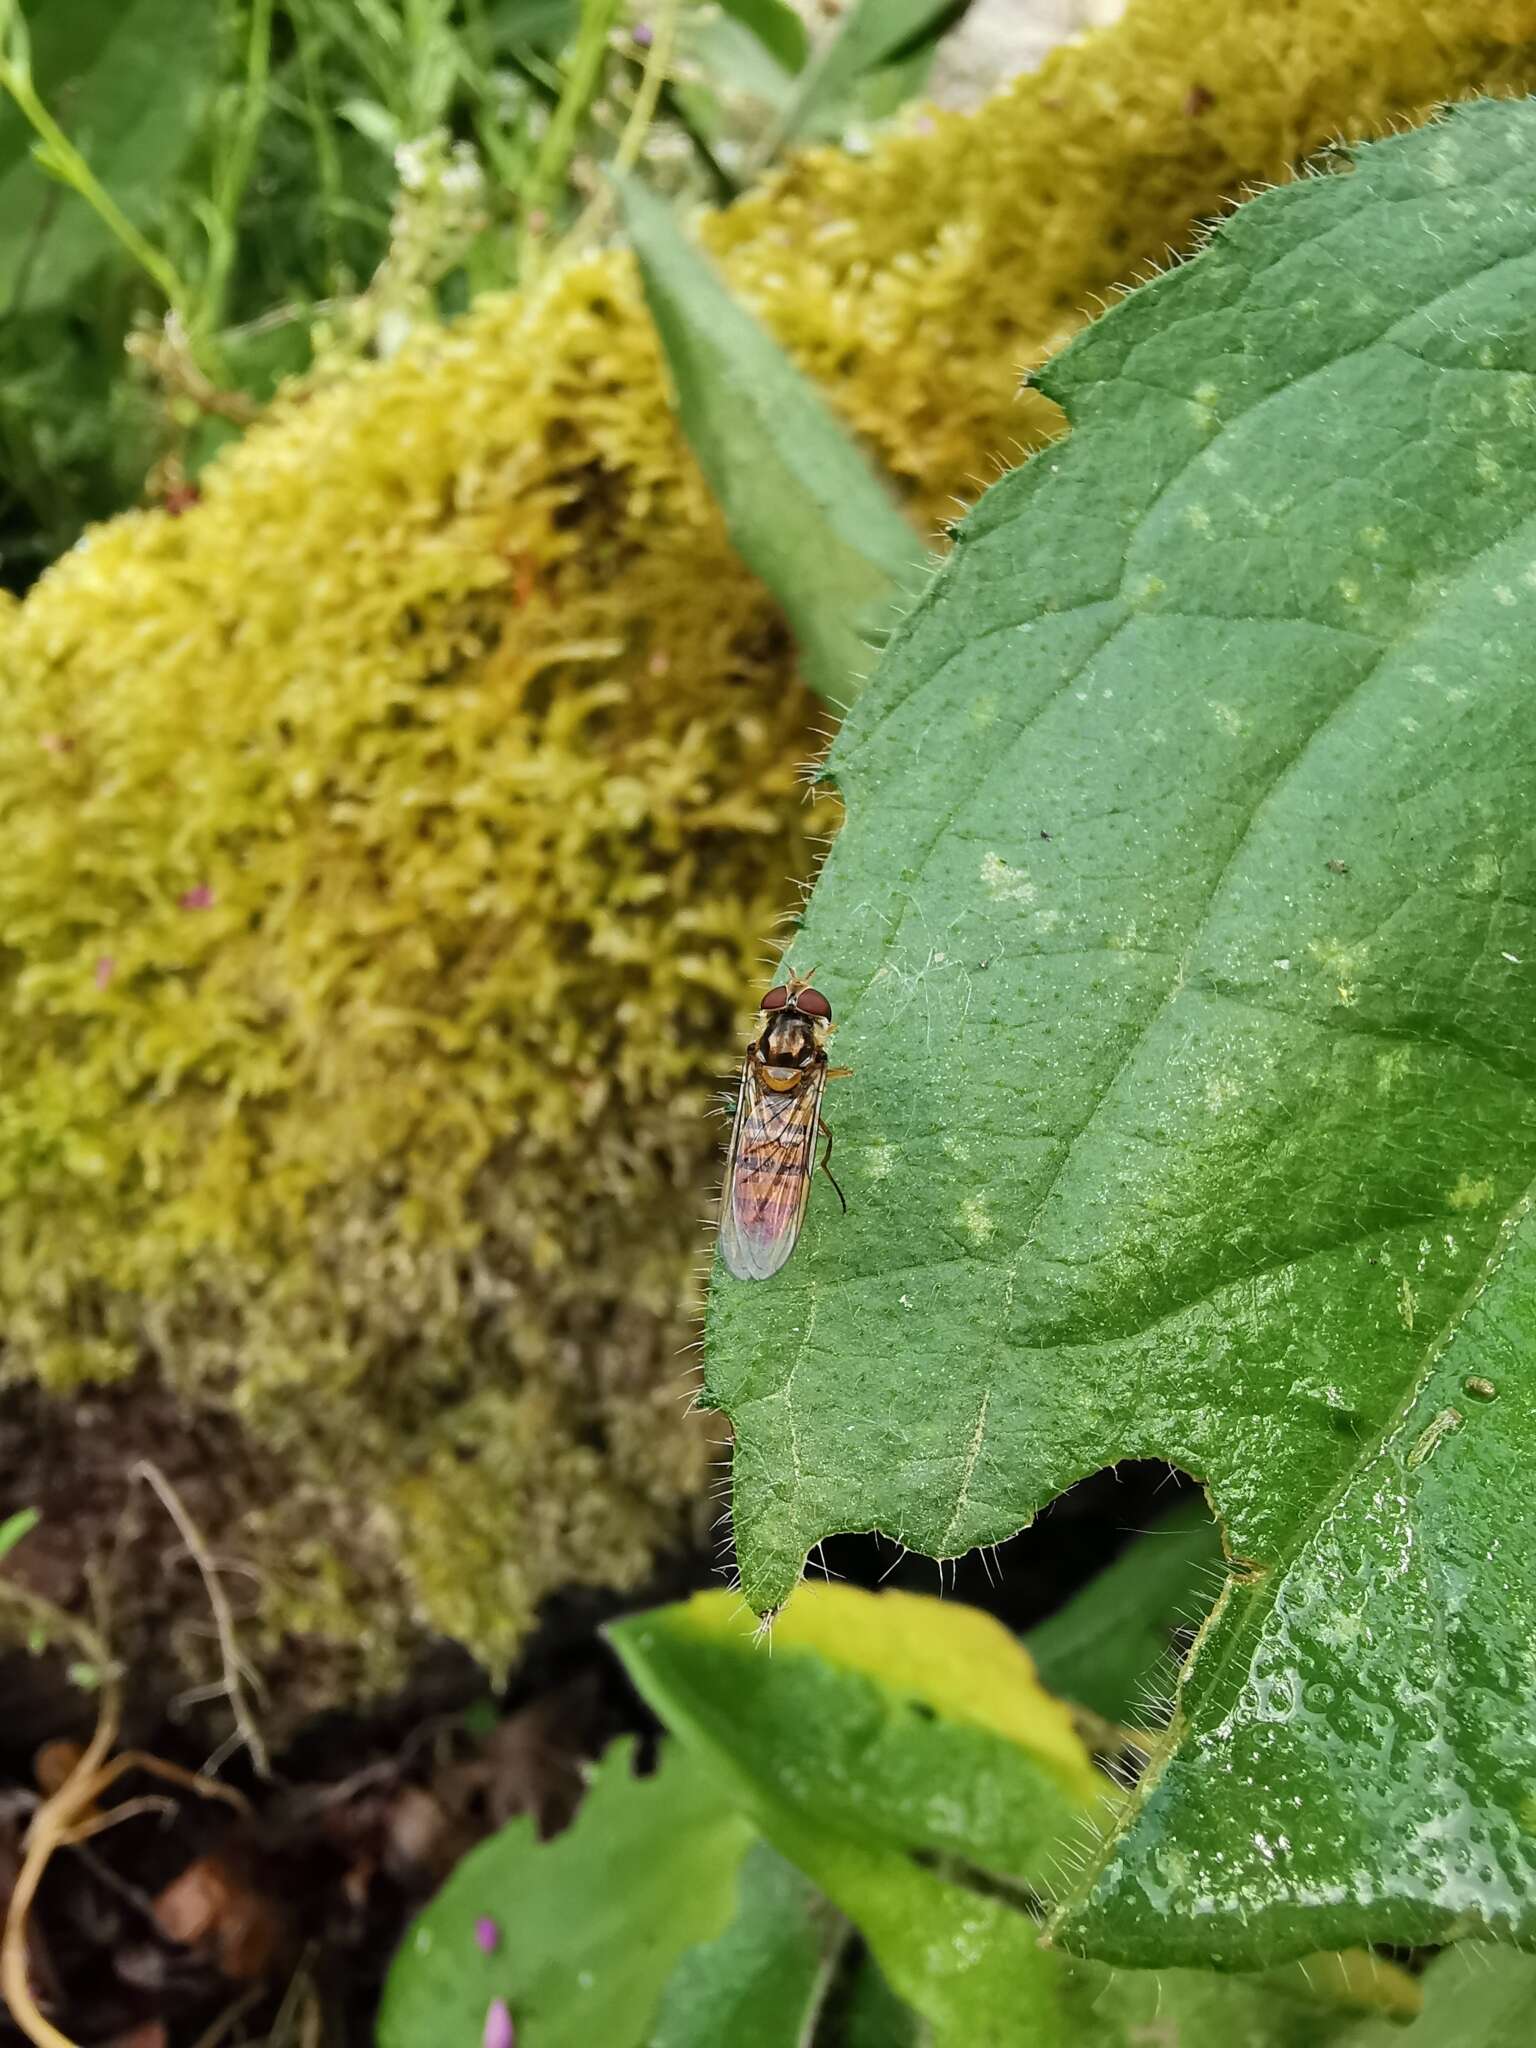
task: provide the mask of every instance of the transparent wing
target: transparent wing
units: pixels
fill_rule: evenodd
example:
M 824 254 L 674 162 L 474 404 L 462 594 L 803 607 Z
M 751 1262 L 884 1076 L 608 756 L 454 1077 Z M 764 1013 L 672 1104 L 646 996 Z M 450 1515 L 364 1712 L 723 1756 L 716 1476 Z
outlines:
M 817 1065 L 794 1090 L 776 1091 L 764 1086 L 753 1059 L 748 1058 L 727 1157 L 720 1229 L 720 1247 L 727 1269 L 739 1279 L 767 1278 L 785 1264 L 797 1241 L 809 1194 L 825 1069 Z

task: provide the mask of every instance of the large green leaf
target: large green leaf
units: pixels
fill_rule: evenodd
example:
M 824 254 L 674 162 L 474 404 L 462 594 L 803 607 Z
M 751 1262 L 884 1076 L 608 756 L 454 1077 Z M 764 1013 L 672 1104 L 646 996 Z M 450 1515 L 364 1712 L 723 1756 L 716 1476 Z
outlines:
M 754 1797 L 764 1785 L 808 1822 L 938 1857 L 963 1859 L 1031 1885 L 1045 1878 L 1058 1840 L 1106 1792 L 1065 1707 L 1041 1688 L 1027 1654 L 1002 1626 L 976 1608 L 894 1592 L 876 1595 L 840 1586 L 810 1585 L 774 1627 L 771 1652 L 734 1596 L 714 1592 L 614 1625 L 612 1639 L 638 1685 L 672 1729 L 749 1776 Z
M 683 430 L 719 502 L 741 556 L 781 602 L 799 643 L 808 681 L 836 709 L 852 703 L 873 660 L 869 643 L 889 629 L 900 593 L 919 573 L 924 551 L 879 477 L 814 389 L 773 340 L 729 294 L 705 258 L 684 238 L 666 204 L 630 178 L 620 184 L 624 221 L 638 261 L 648 304 L 665 351 Z
M 1038 1686 L 1027 1656 L 999 1625 L 974 1609 L 898 1594 L 878 1596 L 827 1586 L 810 1588 L 776 1628 L 771 1655 L 733 1597 L 713 1593 L 618 1624 L 612 1638 L 637 1686 L 681 1741 L 698 1746 L 726 1774 L 756 1825 L 858 1926 L 889 1985 L 928 2021 L 936 2048 L 1066 2048 L 1062 1966 L 1037 1946 L 1037 1924 L 1003 1897 L 964 1881 L 972 1864 L 1026 1883 L 1054 1866 L 1063 1836 L 1097 1805 L 1102 1787 L 1064 1709 Z
M 1533 1445 L 1528 1394 L 1536 1352 L 1536 1227 L 1523 1202 L 1505 1254 L 1448 1323 L 1421 1388 L 1287 1557 L 1275 1583 L 1234 1589 L 1220 1627 L 1234 1659 L 1225 1671 L 1203 1660 L 1185 1694 L 1186 1733 L 1148 1778 L 1140 1817 L 1060 1931 L 1066 1941 L 1133 1961 L 1177 1952 L 1189 1960 L 1252 1954 L 1254 1918 L 1285 1940 L 1318 1919 L 1332 1934 L 1378 1927 L 1400 1942 L 1435 1942 L 1471 1927 L 1530 1942 L 1536 1932 L 1536 1728 L 1536 1530 L 1515 1493 Z M 1354 1892 L 1346 1903 L 1332 1896 L 1348 1872 Z
M 811 1586 L 776 1623 L 771 1646 L 726 1595 L 707 1595 L 618 1624 L 612 1634 L 632 1676 L 680 1742 L 705 1754 L 758 1825 L 854 1922 L 884 1974 L 853 1989 L 847 2011 L 823 2011 L 817 2040 L 900 2041 L 891 1986 L 954 2048 L 1136 2048 L 1163 2016 L 1176 2020 L 1183 2048 L 1319 2048 L 1344 2038 L 1361 2010 L 1413 2016 L 1419 1988 L 1404 1971 L 1364 1954 L 1315 1957 L 1257 1979 L 1217 1978 L 1194 1972 L 1114 1972 L 1039 1949 L 1030 1887 L 1006 1882 L 1055 1863 L 1065 1838 L 1081 1831 L 1101 1791 L 1063 1707 L 1042 1691 L 1025 1653 L 989 1616 L 949 1601 Z M 681 1962 L 668 1989 L 655 2048 L 706 2038 L 743 2039 L 749 2013 L 766 2043 L 782 2039 L 790 2013 L 819 1999 L 818 1969 L 827 1949 L 805 1895 L 759 1854 L 744 1872 L 742 1907 L 729 1933 Z M 1042 1772 L 1069 1796 L 1041 1799 Z
M 811 2038 L 848 1928 L 804 1876 L 765 1843 L 757 1843 L 743 1863 L 737 1916 L 721 1936 L 686 1953 L 672 1973 L 646 2048 L 714 2048 L 726 2041 L 734 2048 L 799 2048 Z
M 515 2025 L 520 2048 L 642 2048 L 673 1965 L 695 1944 L 715 1940 L 733 1917 L 738 1871 L 754 1837 L 750 1824 L 721 1797 L 719 1783 L 696 1757 L 673 1745 L 649 1780 L 633 1776 L 633 1745 L 623 1741 L 607 1751 L 573 1826 L 549 1843 L 540 1844 L 532 1819 L 515 1820 L 466 1857 L 408 1932 L 387 1979 L 377 2030 L 378 2048 L 481 2048 L 489 2007 L 500 1999 Z M 476 1939 L 482 1921 L 493 1946 Z
M 163 211 L 171 178 L 185 156 L 206 110 L 218 57 L 219 13 L 215 7 L 172 0 L 35 0 L 22 9 L 30 24 L 32 72 L 39 95 L 83 154 L 97 178 L 130 218 L 142 224 Z M 59 305 L 114 245 L 110 233 L 81 198 L 52 181 L 31 159 L 33 132 L 16 107 L 0 93 L 0 306 L 13 312 Z
M 1490 1288 L 1487 1265 L 1536 1173 L 1536 724 L 1529 675 L 1536 579 L 1536 108 L 1483 103 L 1240 209 L 1200 258 L 1136 294 L 1072 345 L 1042 377 L 1074 431 L 986 495 L 832 753 L 849 812 L 792 953 L 830 996 L 855 1078 L 828 1091 L 850 1215 L 814 1195 L 799 1254 L 769 1283 L 715 1280 L 706 1395 L 734 1420 L 737 1553 L 751 1604 L 776 1608 L 824 1534 L 875 1527 L 941 1557 L 1008 1536 L 1077 1477 L 1121 1456 L 1166 1457 L 1202 1478 L 1238 1561 L 1183 1687 L 1170 1761 L 1070 1935 L 1122 1960 L 1259 1962 L 1378 1937 L 1417 1942 L 1471 1927 L 1536 1941 L 1535 1560 L 1517 1510 L 1531 1453 L 1529 1251 L 1516 1242 Z

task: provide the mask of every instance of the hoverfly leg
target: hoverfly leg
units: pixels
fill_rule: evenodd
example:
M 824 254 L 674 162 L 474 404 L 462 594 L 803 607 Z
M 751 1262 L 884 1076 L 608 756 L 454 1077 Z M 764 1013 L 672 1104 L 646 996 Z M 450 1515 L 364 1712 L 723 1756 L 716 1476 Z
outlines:
M 831 1175 L 829 1162 L 831 1156 L 833 1140 L 832 1134 L 819 1115 L 817 1119 L 819 1133 L 826 1138 L 826 1149 L 820 1162 L 821 1169 L 825 1172 L 839 1198 L 843 1214 L 847 1213 L 846 1199 L 835 1177 Z
M 855 1070 L 847 1067 L 828 1067 L 825 1072 L 824 1079 L 828 1080 L 852 1077 Z

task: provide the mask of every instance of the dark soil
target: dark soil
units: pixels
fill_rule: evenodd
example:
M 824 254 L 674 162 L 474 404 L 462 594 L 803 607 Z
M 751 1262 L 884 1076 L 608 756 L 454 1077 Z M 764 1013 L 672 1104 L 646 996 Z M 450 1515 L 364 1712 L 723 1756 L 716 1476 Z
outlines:
M 565 1824 L 579 1797 L 582 1764 L 626 1731 L 651 1744 L 658 1730 L 597 1634 L 605 1619 L 718 1583 L 721 1561 L 696 1554 L 667 1560 L 638 1594 L 573 1591 L 551 1601 L 510 1682 L 494 1699 L 474 1662 L 447 1643 L 430 1650 L 401 1696 L 368 1714 L 329 1713 L 302 1726 L 262 1781 L 240 1755 L 220 1773 L 250 1801 L 245 1814 L 135 1772 L 111 1788 L 104 1805 L 165 1792 L 164 1809 L 127 1819 L 50 1862 L 30 1922 L 33 1988 L 52 2021 L 85 2048 L 197 2048 L 225 2018 L 224 2044 L 278 2039 L 313 2048 L 365 2048 L 382 1977 L 406 1923 L 470 1846 L 515 1814 L 533 1813 L 545 1834 Z M 86 1601 L 78 1540 L 93 1518 L 122 1553 L 125 1475 L 137 1439 L 152 1447 L 192 1510 L 216 1525 L 222 1508 L 211 1475 L 234 1450 L 214 1416 L 189 1427 L 144 1399 L 89 1394 L 68 1405 L 69 1436 L 44 1463 L 75 1473 L 70 1499 L 30 1495 L 15 1458 L 44 1425 L 25 1392 L 12 1393 L 0 1422 L 0 1501 L 36 1499 L 48 1518 L 6 1566 L 47 1598 L 78 1608 Z M 1018 1631 L 1045 1617 L 1171 1505 L 1185 1483 L 1161 1464 L 1125 1466 L 1083 1481 L 1012 1542 L 942 1569 L 943 1593 L 986 1608 Z M 97 1700 L 68 1679 L 63 1655 L 0 1659 L 0 1900 L 10 1892 L 29 1815 L 93 1727 Z M 124 1742 L 195 1771 L 217 1739 L 201 1717 L 171 1711 L 184 1676 L 150 1664 L 133 1672 Z M 853 1584 L 939 1591 L 939 1567 L 873 1537 L 842 1537 L 824 1545 L 824 1568 Z M 0 2007 L 0 2044 L 22 2041 Z M 72 1530 L 73 1542 L 43 1540 L 50 1528 Z

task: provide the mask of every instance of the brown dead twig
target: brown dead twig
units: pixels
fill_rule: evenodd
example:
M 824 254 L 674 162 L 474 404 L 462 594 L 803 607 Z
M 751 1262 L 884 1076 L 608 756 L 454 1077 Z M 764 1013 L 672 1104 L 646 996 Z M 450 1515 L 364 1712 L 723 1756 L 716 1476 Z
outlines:
M 266 1994 L 266 1986 L 259 1982 L 250 1987 L 223 2012 L 213 2022 L 198 2039 L 193 2048 L 218 2048 L 240 2021 Z
M 152 1796 L 137 1797 L 103 1810 L 100 1798 L 124 1775 L 137 1770 L 205 1798 L 218 1800 L 249 1817 L 250 1803 L 232 1787 L 139 1750 L 113 1752 L 122 1723 L 122 1674 L 101 1629 L 66 1612 L 26 1588 L 6 1582 L 0 1592 L 51 1637 L 73 1639 L 92 1667 L 100 1689 L 97 1719 L 91 1738 L 57 1787 L 34 1810 L 24 1840 L 23 1855 L 0 1934 L 0 1990 L 14 2022 L 36 2048 L 78 2048 L 42 2012 L 32 1992 L 28 1962 L 28 1924 L 42 1877 L 58 1849 L 72 1848 L 131 1816 L 162 1809 L 165 1802 Z M 250 1716 L 242 1680 L 245 1669 L 235 1637 L 233 1615 L 204 1540 L 171 1482 L 147 1459 L 134 1466 L 132 1476 L 149 1484 L 174 1522 L 201 1575 L 213 1611 L 224 1668 L 223 1691 L 234 1715 L 237 1733 L 262 1776 L 270 1774 L 266 1748 Z
M 239 427 L 250 425 L 262 408 L 243 392 L 223 388 L 213 383 L 195 360 L 183 320 L 174 312 L 167 314 L 162 327 L 130 333 L 124 347 L 131 358 L 144 363 L 168 395 L 186 398 L 202 413 L 222 418 Z
M 14 2022 L 37 2048 L 77 2048 L 75 2044 L 46 2018 L 33 1997 L 28 1966 L 28 1921 L 39 1884 L 55 1852 L 85 1840 L 158 1802 L 134 1798 L 106 1811 L 98 1805 L 103 1794 L 124 1775 L 135 1769 L 249 1813 L 248 1801 L 231 1788 L 140 1751 L 112 1753 L 121 1724 L 121 1674 L 97 1629 L 10 1585 L 5 1593 L 25 1606 L 53 1632 L 71 1636 L 89 1658 L 99 1677 L 100 1699 L 94 1733 L 59 1787 L 35 1809 L 24 1840 L 23 1858 L 10 1899 L 0 1942 L 0 1988 Z
M 246 1691 L 254 1677 L 239 1648 L 232 1609 L 205 1541 L 169 1478 L 150 1460 L 140 1460 L 133 1468 L 131 1477 L 147 1482 L 169 1514 L 201 1576 L 215 1623 L 222 1667 L 221 1682 L 202 1696 L 226 1698 L 234 1719 L 236 1746 L 243 1744 L 259 1777 L 271 1777 L 269 1754 L 249 1708 Z

